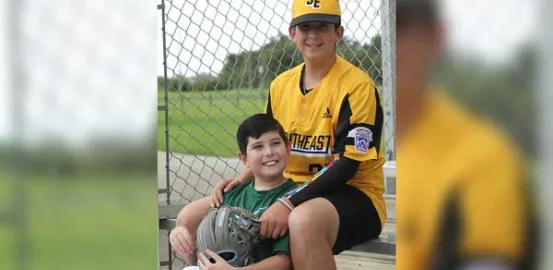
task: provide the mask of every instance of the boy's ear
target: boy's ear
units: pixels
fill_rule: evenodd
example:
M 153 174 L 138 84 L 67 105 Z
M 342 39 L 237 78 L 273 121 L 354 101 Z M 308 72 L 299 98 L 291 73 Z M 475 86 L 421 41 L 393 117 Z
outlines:
M 287 145 L 287 154 L 290 155 L 291 155 L 291 145 L 289 142 Z
M 289 27 L 289 30 L 288 28 L 290 39 L 293 41 L 295 38 L 295 27 Z
M 343 37 L 344 33 L 344 28 L 345 27 L 342 26 L 338 27 L 338 29 L 336 29 L 337 36 L 336 38 L 336 42 L 340 41 Z
M 239 151 L 238 156 L 239 160 L 244 164 L 244 166 L 248 167 L 247 161 L 246 159 L 246 155 L 240 152 Z

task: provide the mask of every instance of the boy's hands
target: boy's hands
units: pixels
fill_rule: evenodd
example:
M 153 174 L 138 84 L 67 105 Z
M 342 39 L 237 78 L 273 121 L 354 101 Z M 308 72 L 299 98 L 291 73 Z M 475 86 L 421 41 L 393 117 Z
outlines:
M 202 270 L 229 270 L 236 269 L 229 264 L 221 257 L 214 252 L 210 250 L 205 250 L 204 252 L 200 252 L 198 258 L 198 267 Z
M 176 226 L 171 232 L 169 238 L 171 245 L 176 252 L 180 255 L 191 255 L 195 253 L 195 239 L 185 226 Z
M 230 191 L 235 187 L 241 184 L 242 182 L 238 179 L 224 179 L 217 183 L 212 192 L 211 197 L 212 198 L 211 207 L 218 207 L 222 204 L 223 200 L 223 193 L 225 193 Z
M 262 239 L 277 239 L 286 235 L 288 231 L 288 218 L 291 211 L 285 206 L 279 202 L 275 202 L 263 213 L 260 219 L 261 223 L 260 231 L 260 235 Z

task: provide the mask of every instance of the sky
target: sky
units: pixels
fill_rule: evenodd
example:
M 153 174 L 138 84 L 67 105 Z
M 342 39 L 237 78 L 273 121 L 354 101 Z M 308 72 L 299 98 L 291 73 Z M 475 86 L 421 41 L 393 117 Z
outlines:
M 534 33 L 537 27 L 536 22 L 540 0 L 443 0 L 442 11 L 446 22 L 450 48 L 464 54 L 470 54 L 478 56 L 487 62 L 500 64 L 508 62 L 519 47 L 535 37 Z

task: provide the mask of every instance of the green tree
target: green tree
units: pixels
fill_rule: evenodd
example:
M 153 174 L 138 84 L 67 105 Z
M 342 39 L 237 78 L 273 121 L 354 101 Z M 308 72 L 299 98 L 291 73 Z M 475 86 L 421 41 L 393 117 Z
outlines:
M 381 37 L 378 35 L 371 38 L 371 42 L 366 44 L 362 44 L 358 41 L 352 39 L 348 37 L 344 37 L 338 45 L 338 51 L 340 55 L 353 64 L 366 72 L 378 83 L 382 83 L 382 72 L 381 49 Z
M 227 55 L 224 65 L 218 77 L 214 78 L 196 78 L 194 85 L 194 90 L 218 90 L 248 88 L 258 88 L 263 89 L 267 88 L 272 80 L 281 73 L 303 62 L 302 57 L 295 45 L 287 36 L 281 33 L 278 36 L 270 38 L 269 42 L 257 50 L 249 51 L 242 51 L 238 53 L 231 53 Z M 338 44 L 338 53 L 355 65 L 367 72 L 377 83 L 381 82 L 381 72 L 382 68 L 381 57 L 381 40 L 379 35 L 371 38 L 370 43 L 364 44 L 350 38 L 346 37 Z

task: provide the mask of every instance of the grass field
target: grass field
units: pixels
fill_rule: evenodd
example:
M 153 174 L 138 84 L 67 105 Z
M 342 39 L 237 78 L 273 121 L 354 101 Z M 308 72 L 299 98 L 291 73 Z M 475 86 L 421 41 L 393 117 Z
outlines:
M 186 93 L 179 94 L 174 92 L 169 92 L 169 147 L 173 152 L 203 155 L 213 155 L 225 157 L 235 157 L 238 150 L 235 140 L 235 134 L 239 123 L 251 114 L 262 112 L 265 102 L 264 92 L 257 90 L 230 90 L 228 91 L 213 91 Z M 165 117 L 163 111 L 158 111 L 158 149 L 165 150 Z M 158 104 L 163 104 L 164 92 L 158 91 Z
M 91 176 L 68 179 L 60 182 L 43 176 L 35 177 L 26 188 L 28 198 L 25 209 L 20 208 L 20 202 L 15 206 L 11 203 L 14 191 L 12 181 L 0 180 L 0 210 L 13 209 L 25 211 L 28 225 L 26 231 L 28 246 L 28 269 L 54 270 L 143 269 L 157 269 L 157 195 L 152 181 L 143 181 L 139 175 L 128 181 L 121 181 L 121 176 L 116 178 Z M 17 269 L 16 264 L 17 255 L 16 250 L 18 241 L 15 234 L 20 225 L 0 222 L 0 269 Z
M 267 90 L 236 89 L 236 90 L 219 91 L 185 92 L 180 93 L 170 92 L 168 96 L 169 104 L 169 148 L 171 152 L 228 157 L 235 157 L 238 151 L 235 140 L 235 133 L 240 122 L 247 117 L 255 113 L 262 112 L 265 105 Z M 158 135 L 157 144 L 159 150 L 165 151 L 165 117 L 163 111 L 158 111 Z M 158 91 L 158 105 L 164 105 L 164 91 Z

